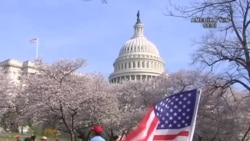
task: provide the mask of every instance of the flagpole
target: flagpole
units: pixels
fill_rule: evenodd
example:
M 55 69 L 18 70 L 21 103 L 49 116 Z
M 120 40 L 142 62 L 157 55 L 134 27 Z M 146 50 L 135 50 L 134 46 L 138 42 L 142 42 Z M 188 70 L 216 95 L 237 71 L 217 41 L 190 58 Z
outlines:
M 35 58 L 37 61 L 38 57 L 38 53 L 39 45 L 39 41 L 37 37 L 36 42 L 36 58 Z
M 198 111 L 199 104 L 202 91 L 202 90 L 201 88 L 197 89 L 197 93 L 195 105 L 194 110 L 194 114 L 193 112 L 194 116 L 191 123 L 191 129 L 192 127 L 191 132 L 191 133 L 189 137 L 189 141 L 192 141 L 193 139 L 194 132 L 196 124 L 196 120 Z

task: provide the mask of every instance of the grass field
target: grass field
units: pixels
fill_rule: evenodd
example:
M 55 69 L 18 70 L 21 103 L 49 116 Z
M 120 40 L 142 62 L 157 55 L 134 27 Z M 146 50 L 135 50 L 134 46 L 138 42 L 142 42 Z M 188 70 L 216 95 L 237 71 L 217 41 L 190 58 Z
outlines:
M 24 139 L 24 138 L 32 136 L 29 134 L 24 134 L 20 135 L 22 134 L 8 133 L 9 134 L 4 133 L 0 133 L 0 141 L 16 141 L 16 136 L 20 136 L 21 141 L 25 140 Z M 51 137 L 48 137 L 48 141 L 55 141 L 55 138 Z M 59 137 L 57 138 L 61 141 L 66 141 L 68 140 L 61 137 Z M 41 136 L 37 136 L 36 139 L 36 141 L 40 141 Z

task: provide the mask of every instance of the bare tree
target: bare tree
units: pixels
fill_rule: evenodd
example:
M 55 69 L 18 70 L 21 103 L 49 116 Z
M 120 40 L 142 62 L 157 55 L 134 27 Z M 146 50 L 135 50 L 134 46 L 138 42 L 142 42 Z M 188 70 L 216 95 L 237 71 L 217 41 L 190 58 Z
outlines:
M 198 50 L 193 53 L 193 64 L 200 64 L 204 68 L 209 68 L 213 72 L 217 74 L 217 79 L 219 79 L 221 83 L 216 83 L 218 88 L 219 87 L 226 90 L 223 91 L 225 95 L 227 89 L 233 85 L 241 86 L 240 88 L 248 91 L 245 97 L 249 97 L 250 87 L 250 65 L 249 42 L 249 31 L 250 17 L 249 13 L 250 7 L 250 0 L 218 0 L 220 1 L 205 0 L 197 1 L 192 2 L 189 6 L 182 6 L 174 4 L 171 1 L 166 15 L 175 17 L 188 18 L 204 18 L 208 17 L 218 19 L 217 24 L 219 24 L 217 29 L 211 29 L 207 35 L 203 36 L 201 40 L 194 43 L 198 46 Z M 244 134 L 240 140 L 243 141 L 247 140 L 246 136 L 249 136 L 249 128 L 245 128 L 237 135 Z M 228 19 L 226 23 L 221 23 L 220 18 Z M 243 121 L 238 123 L 243 127 Z M 239 105 L 242 101 L 237 101 Z M 238 119 L 243 120 L 243 117 Z M 222 131 L 217 131 L 220 133 Z M 216 105 L 216 102 L 213 103 Z
M 184 6 L 176 5 L 171 2 L 166 15 L 171 16 L 186 18 L 194 18 L 199 17 L 204 18 L 208 17 L 217 19 L 217 24 L 219 24 L 217 29 L 212 29 L 209 34 L 205 36 L 199 41 L 195 42 L 199 48 L 193 55 L 193 63 L 199 63 L 204 66 L 208 66 L 212 71 L 217 71 L 221 79 L 225 81 L 224 85 L 221 87 L 228 87 L 235 84 L 239 84 L 249 91 L 250 91 L 250 67 L 249 40 L 249 34 L 250 14 L 249 16 L 250 0 L 221 0 L 217 1 L 207 0 L 202 0 L 200 1 L 195 1 L 188 6 Z M 223 18 L 228 20 L 223 23 L 219 20 Z

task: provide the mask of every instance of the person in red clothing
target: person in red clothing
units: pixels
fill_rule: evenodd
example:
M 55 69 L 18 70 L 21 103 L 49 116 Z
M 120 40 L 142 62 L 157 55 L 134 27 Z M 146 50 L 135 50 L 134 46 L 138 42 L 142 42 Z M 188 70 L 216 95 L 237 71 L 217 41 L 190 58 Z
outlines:
M 16 136 L 15 139 L 16 137 L 16 141 L 21 141 L 20 136 Z
M 95 132 L 94 133 L 94 137 L 91 138 L 90 141 L 107 141 L 101 136 L 103 132 L 103 130 L 102 126 L 98 125 L 93 127 L 92 126 L 91 131 Z

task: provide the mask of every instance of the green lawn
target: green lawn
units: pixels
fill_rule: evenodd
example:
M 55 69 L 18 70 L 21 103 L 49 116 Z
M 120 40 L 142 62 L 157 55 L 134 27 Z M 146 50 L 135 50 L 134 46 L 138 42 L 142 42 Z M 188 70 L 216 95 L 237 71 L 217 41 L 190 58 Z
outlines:
M 16 141 L 16 136 L 20 136 L 21 141 L 25 140 L 24 139 L 24 138 L 32 136 L 28 134 L 22 134 L 24 135 L 18 134 L 16 134 L 12 133 L 14 134 L 8 133 L 9 134 L 4 133 L 0 133 L 0 141 Z M 55 138 L 49 137 L 48 136 L 48 141 L 55 141 Z M 41 136 L 37 136 L 36 139 L 36 141 L 40 141 Z M 58 139 L 61 141 L 67 141 L 67 139 L 64 139 L 60 137 Z

